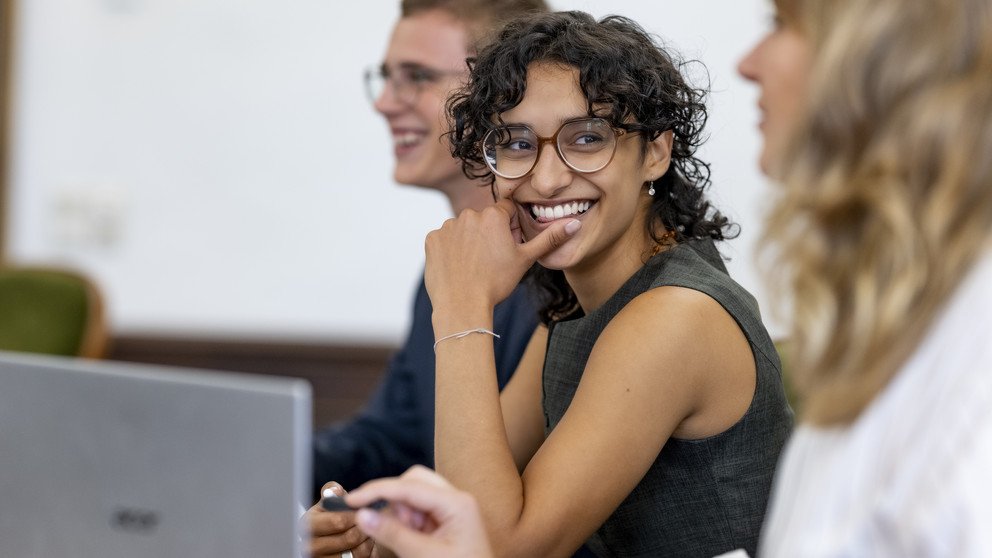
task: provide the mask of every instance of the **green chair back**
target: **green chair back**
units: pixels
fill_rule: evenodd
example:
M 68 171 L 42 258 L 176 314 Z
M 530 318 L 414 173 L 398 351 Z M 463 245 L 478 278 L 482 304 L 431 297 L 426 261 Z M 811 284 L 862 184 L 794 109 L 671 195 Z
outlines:
M 53 354 L 57 355 L 99 357 L 103 354 L 106 343 L 106 330 L 103 323 L 102 303 L 98 292 L 92 283 L 81 274 L 67 270 L 14 267 L 0 267 L 0 350 Z
M 793 410 L 798 414 L 801 408 L 801 401 L 796 392 L 794 386 L 794 381 L 792 377 L 791 356 L 790 343 L 788 339 L 780 339 L 773 342 L 779 355 L 782 367 L 782 378 L 786 396 Z

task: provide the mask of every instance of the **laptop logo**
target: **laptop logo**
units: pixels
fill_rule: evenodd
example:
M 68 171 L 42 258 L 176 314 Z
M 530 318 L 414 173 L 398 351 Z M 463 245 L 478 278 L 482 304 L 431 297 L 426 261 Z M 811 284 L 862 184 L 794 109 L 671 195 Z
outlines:
M 119 507 L 112 513 L 110 523 L 113 528 L 122 531 L 140 534 L 150 534 L 155 530 L 159 522 L 159 516 L 157 512 L 145 509 L 126 507 Z

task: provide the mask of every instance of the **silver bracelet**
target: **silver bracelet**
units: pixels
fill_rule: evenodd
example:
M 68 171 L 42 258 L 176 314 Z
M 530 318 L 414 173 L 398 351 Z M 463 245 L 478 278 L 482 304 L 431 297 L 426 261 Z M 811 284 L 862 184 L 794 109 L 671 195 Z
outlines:
M 500 335 L 490 330 L 483 328 L 474 328 L 445 336 L 436 340 L 433 346 L 435 352 L 438 344 L 446 340 L 456 338 L 462 338 L 475 333 L 492 335 L 495 338 L 500 338 Z

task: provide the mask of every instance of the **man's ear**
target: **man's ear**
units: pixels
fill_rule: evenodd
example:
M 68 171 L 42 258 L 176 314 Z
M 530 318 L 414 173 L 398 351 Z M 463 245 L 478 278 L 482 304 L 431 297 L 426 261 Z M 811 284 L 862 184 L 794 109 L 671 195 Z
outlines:
M 667 172 L 671 163 L 671 155 L 674 135 L 672 130 L 667 130 L 653 140 L 647 142 L 644 164 L 645 175 L 644 182 L 657 180 Z

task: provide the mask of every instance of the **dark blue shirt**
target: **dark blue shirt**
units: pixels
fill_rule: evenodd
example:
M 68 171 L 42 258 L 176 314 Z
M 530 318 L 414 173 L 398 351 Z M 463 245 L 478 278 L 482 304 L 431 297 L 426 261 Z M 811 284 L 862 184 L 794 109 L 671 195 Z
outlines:
M 350 490 L 371 479 L 398 475 L 414 464 L 433 465 L 435 383 L 434 336 L 432 324 L 432 307 L 422 279 L 415 297 L 410 330 L 404 344 L 391 360 L 377 389 L 362 411 L 350 420 L 328 427 L 314 434 L 314 495 L 325 482 L 333 480 Z M 494 343 L 498 381 L 501 390 L 514 371 L 537 324 L 537 305 L 523 286 L 518 286 L 509 298 L 494 308 L 494 331 L 501 336 Z

